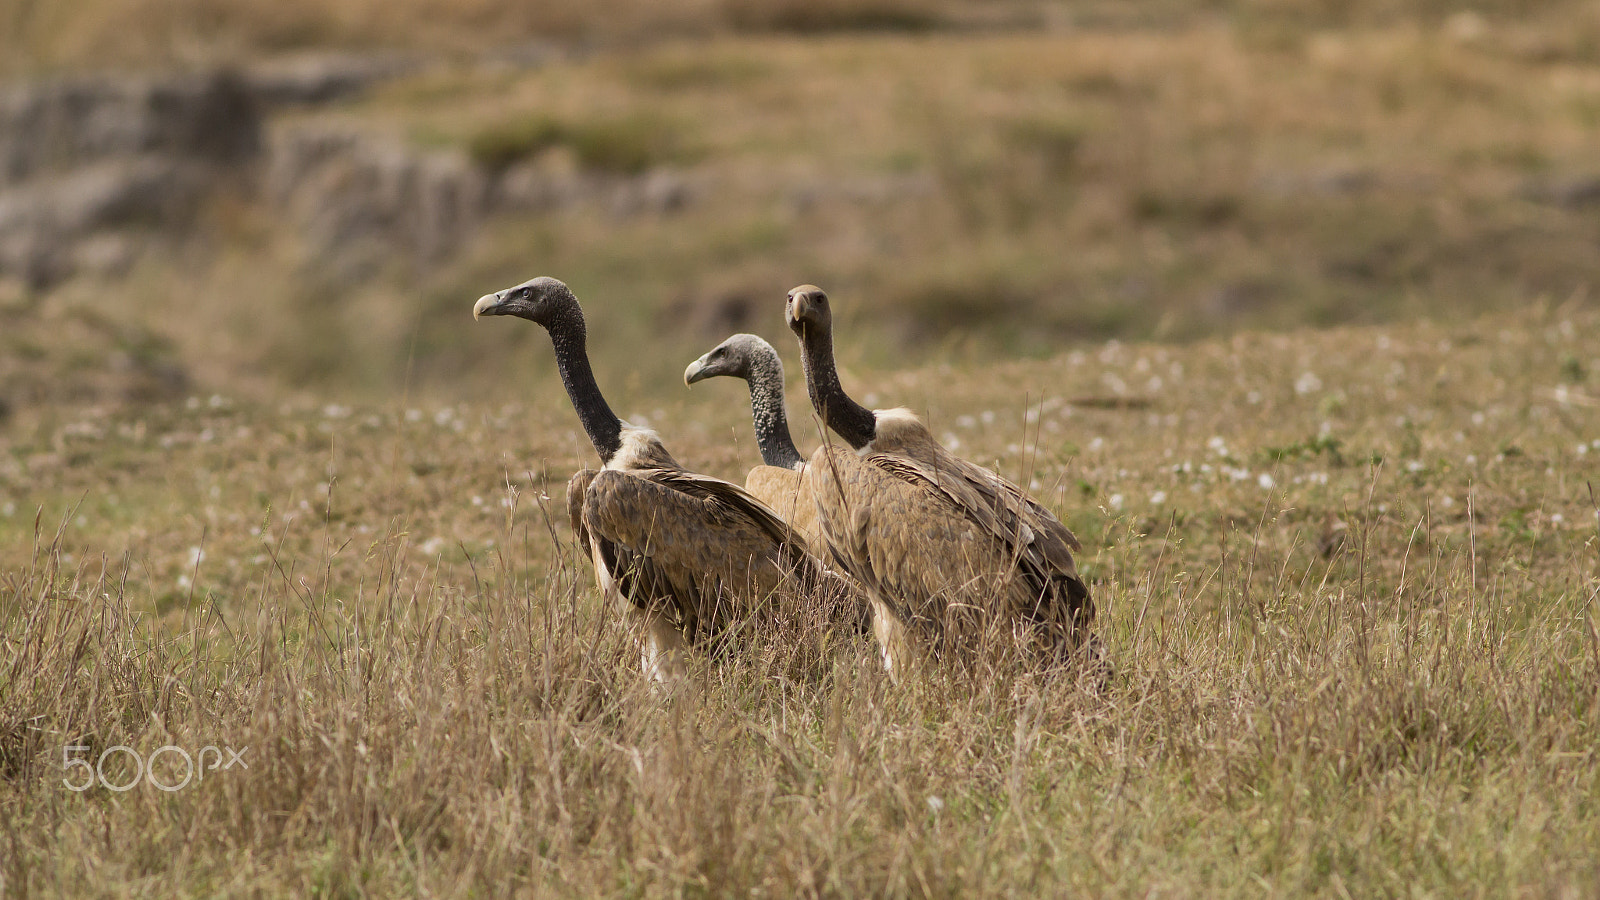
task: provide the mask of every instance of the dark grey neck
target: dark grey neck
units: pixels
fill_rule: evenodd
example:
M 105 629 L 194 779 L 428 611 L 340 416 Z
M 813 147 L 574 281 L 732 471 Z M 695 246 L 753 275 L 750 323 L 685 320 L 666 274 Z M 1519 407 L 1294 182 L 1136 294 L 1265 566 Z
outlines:
M 814 332 L 807 327 L 801 338 L 804 368 L 808 393 L 813 406 L 826 424 L 855 449 L 860 450 L 875 438 L 876 419 L 874 414 L 851 399 L 843 390 L 837 375 L 830 331 Z
M 758 358 L 752 361 L 748 383 L 750 391 L 753 423 L 758 446 L 764 463 L 769 466 L 791 469 L 802 467 L 804 460 L 793 442 L 786 416 L 782 364 L 776 356 Z
M 603 463 L 609 463 L 621 447 L 621 420 L 611 409 L 598 388 L 586 351 L 586 332 L 580 309 L 575 308 L 548 323 L 547 328 L 551 337 L 562 382 L 586 432 Z

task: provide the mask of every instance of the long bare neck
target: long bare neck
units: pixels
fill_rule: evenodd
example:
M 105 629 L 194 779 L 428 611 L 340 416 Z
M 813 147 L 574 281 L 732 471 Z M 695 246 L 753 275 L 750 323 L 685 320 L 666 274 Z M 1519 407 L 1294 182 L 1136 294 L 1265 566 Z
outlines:
M 596 383 L 586 350 L 586 331 L 581 311 L 574 309 L 560 315 L 547 325 L 554 348 L 558 368 L 564 387 L 585 431 L 603 463 L 609 462 L 621 447 L 621 420 L 607 404 Z
M 789 469 L 799 468 L 805 462 L 793 442 L 786 415 L 782 363 L 774 354 L 770 357 L 761 356 L 752 360 L 748 380 L 754 430 L 763 461 L 766 465 Z
M 855 449 L 861 449 L 873 440 L 876 426 L 874 414 L 851 399 L 844 391 L 839 381 L 834 360 L 831 330 L 803 326 L 802 342 L 802 355 L 808 394 L 813 406 L 826 424 Z

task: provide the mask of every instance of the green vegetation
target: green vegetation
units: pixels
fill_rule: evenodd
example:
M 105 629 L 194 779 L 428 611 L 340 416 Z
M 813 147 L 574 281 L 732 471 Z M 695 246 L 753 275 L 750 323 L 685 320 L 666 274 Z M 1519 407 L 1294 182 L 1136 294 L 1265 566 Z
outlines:
M 682 137 L 680 127 L 643 113 L 622 118 L 571 123 L 537 115 L 523 119 L 489 126 L 469 138 L 468 149 L 472 159 L 491 171 L 498 171 L 555 146 L 569 147 L 582 167 L 603 172 L 628 175 L 642 173 L 656 166 L 691 163 L 696 155 Z

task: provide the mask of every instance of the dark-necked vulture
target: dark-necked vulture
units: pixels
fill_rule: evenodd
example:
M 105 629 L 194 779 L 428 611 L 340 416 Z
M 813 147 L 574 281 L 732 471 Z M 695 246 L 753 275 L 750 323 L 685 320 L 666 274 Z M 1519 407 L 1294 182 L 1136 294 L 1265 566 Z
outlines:
M 1089 590 L 1077 572 L 1072 554 L 1080 543 L 1055 516 L 996 473 L 954 456 L 935 440 L 923 421 L 906 409 L 866 410 L 842 390 L 833 359 L 832 318 L 825 292 L 808 284 L 789 292 L 785 319 L 801 343 L 808 393 L 818 415 L 850 448 L 826 443 L 812 455 L 809 465 L 821 536 L 834 562 L 863 584 L 873 608 L 873 628 L 891 676 L 926 658 L 976 660 L 978 651 L 1015 659 L 1025 665 L 1050 665 L 1085 656 L 1103 676 L 1099 643 L 1088 633 L 1095 613 Z
M 512 315 L 543 325 L 552 339 L 559 374 L 583 427 L 602 462 L 601 470 L 581 469 L 568 483 L 568 511 L 574 532 L 590 552 L 600 588 L 640 632 L 643 669 L 658 680 L 674 680 L 682 674 L 684 647 L 702 644 L 753 618 L 783 616 L 791 603 L 805 603 L 825 580 L 835 580 L 810 554 L 803 539 L 774 512 L 737 485 L 686 470 L 672 458 L 655 432 L 623 422 L 609 407 L 596 384 L 586 352 L 586 329 L 580 305 L 568 287 L 554 278 L 541 277 L 477 300 L 473 316 Z

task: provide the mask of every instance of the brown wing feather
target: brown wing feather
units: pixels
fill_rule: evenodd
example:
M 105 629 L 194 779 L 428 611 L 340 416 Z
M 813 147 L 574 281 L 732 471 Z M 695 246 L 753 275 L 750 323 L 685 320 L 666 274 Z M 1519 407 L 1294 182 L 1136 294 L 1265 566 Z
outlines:
M 586 469 L 580 470 L 570 478 L 567 487 L 567 508 L 570 524 L 579 544 L 586 549 L 589 547 L 589 535 L 583 524 L 582 518 L 584 499 L 587 490 L 598 470 Z
M 952 455 L 936 446 L 931 465 L 904 455 L 872 454 L 869 460 L 889 473 L 942 494 L 958 512 L 1006 545 L 1018 570 L 1034 588 L 1032 598 L 1016 610 L 1032 619 L 1047 620 L 1065 616 L 1069 627 L 1087 626 L 1093 619 L 1092 599 L 1077 572 L 1071 550 L 1079 542 L 1050 512 L 1024 495 L 1021 490 L 991 471 Z
M 864 584 L 875 599 L 909 631 L 913 639 L 938 652 L 998 637 L 995 628 L 1025 622 L 1044 627 L 1027 629 L 1026 639 L 1054 657 L 1077 645 L 1092 613 L 1087 590 L 1075 573 L 1068 545 L 1051 529 L 1029 522 L 1038 514 L 1015 502 L 989 479 L 962 466 L 941 465 L 897 454 L 874 453 L 864 458 L 837 447 L 824 447 L 812 458 L 813 492 L 819 513 L 819 530 L 837 563 Z
M 637 605 L 649 604 L 680 622 L 692 642 L 720 631 L 733 621 L 756 612 L 771 599 L 802 595 L 820 573 L 801 540 L 773 513 L 736 485 L 678 470 L 600 471 L 584 493 L 583 524 L 598 540 L 629 552 L 633 569 L 650 578 L 635 588 L 656 588 L 627 596 Z

